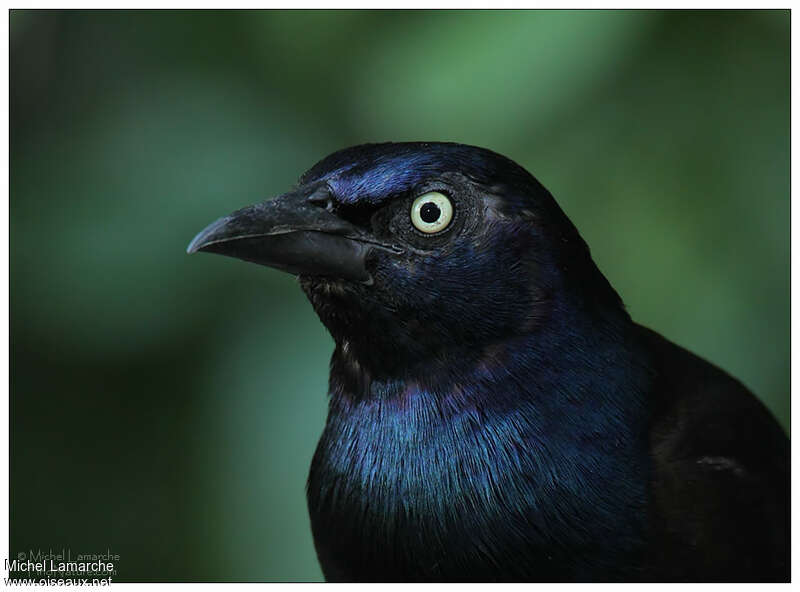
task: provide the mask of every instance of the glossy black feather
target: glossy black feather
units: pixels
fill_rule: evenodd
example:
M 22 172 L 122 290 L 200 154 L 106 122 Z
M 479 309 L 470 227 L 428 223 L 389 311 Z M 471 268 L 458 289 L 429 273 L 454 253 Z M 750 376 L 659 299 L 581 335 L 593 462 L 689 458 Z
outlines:
M 587 247 L 546 190 L 518 166 L 488 151 L 456 145 L 392 144 L 352 148 L 325 159 L 303 178 L 326 179 L 341 202 L 382 205 L 421 192 L 420 183 L 450 175 L 467 178 L 461 191 L 477 193 L 485 214 L 478 226 L 449 239 L 443 254 L 420 271 L 374 264 L 381 294 L 307 277 L 302 285 L 338 343 L 331 365 L 330 416 L 313 463 L 309 484 L 309 504 L 317 549 L 326 575 L 330 580 L 629 581 L 786 580 L 788 576 L 787 439 L 765 409 L 742 385 L 714 367 L 631 322 L 616 294 L 591 260 Z
M 331 155 L 310 169 L 280 207 L 297 199 L 325 209 L 319 232 L 335 232 L 346 264 L 369 281 L 346 280 L 331 273 L 300 273 L 300 284 L 336 343 L 331 363 L 329 416 L 312 463 L 308 484 L 308 502 L 316 548 L 326 579 L 339 581 L 788 581 L 788 441 L 780 427 L 756 398 L 726 373 L 631 321 L 619 297 L 592 260 L 588 247 L 547 190 L 518 164 L 488 150 L 446 142 L 360 145 Z M 448 195 L 456 213 L 446 230 L 426 236 L 411 225 L 408 214 L 414 198 L 432 190 Z M 255 260 L 270 249 L 266 264 L 274 265 L 275 249 L 249 231 L 246 237 L 224 234 L 243 222 L 234 216 L 212 226 L 215 251 Z M 314 258 L 307 222 L 297 248 Z M 247 229 L 258 228 L 252 212 L 269 210 L 269 204 L 247 211 Z M 210 248 L 197 238 L 191 250 Z

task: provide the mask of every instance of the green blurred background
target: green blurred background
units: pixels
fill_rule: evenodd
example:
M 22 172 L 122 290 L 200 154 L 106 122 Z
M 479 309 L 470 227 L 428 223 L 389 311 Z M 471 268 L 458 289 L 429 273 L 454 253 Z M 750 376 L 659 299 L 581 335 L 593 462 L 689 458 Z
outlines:
M 367 141 L 448 140 L 486 146 L 523 164 L 549 188 L 591 246 L 595 258 L 638 320 L 730 371 L 761 397 L 789 430 L 789 198 L 790 12 L 537 12 L 292 12 L 89 12 L 13 11 L 11 15 L 11 485 L 11 553 L 67 548 L 77 553 L 118 553 L 118 580 L 320 580 L 304 501 L 304 481 L 326 413 L 327 363 L 333 344 L 291 276 L 222 257 L 184 254 L 192 235 L 218 216 L 286 190 L 306 168 L 336 149 Z

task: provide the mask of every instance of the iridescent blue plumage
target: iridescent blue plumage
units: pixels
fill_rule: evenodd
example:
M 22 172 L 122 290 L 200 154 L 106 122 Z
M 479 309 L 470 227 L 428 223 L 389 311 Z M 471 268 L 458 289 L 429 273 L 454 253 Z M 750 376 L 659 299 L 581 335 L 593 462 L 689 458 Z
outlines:
M 390 143 L 361 145 L 336 152 L 321 161 L 302 176 L 300 182 L 304 184 L 326 180 L 341 201 L 349 204 L 366 203 L 378 205 L 393 197 L 413 189 L 422 182 L 449 173 L 457 172 L 483 184 L 491 183 L 537 185 L 536 180 L 514 162 L 488 150 L 452 143 Z
M 218 220 L 197 236 L 188 249 L 217 252 L 297 273 L 304 291 L 337 344 L 331 360 L 329 416 L 313 460 L 308 483 L 308 504 L 317 551 L 326 579 L 342 581 L 785 581 L 788 577 L 788 447 L 786 437 L 768 412 L 742 385 L 722 371 L 632 321 L 614 290 L 592 261 L 588 247 L 547 190 L 519 165 L 489 150 L 448 143 L 367 144 L 333 153 L 306 173 L 292 192 Z M 453 216 L 442 229 L 430 233 L 413 218 L 415 200 L 434 195 L 452 204 Z
M 648 383 L 647 359 L 636 354 L 635 338 L 617 296 L 594 267 L 584 243 L 547 192 L 519 166 L 493 153 L 456 144 L 370 145 L 332 155 L 305 175 L 302 182 L 326 181 L 341 208 L 368 203 L 374 209 L 424 191 L 427 182 L 449 180 L 451 194 L 477 194 L 456 204 L 468 218 L 459 232 L 426 253 L 400 260 L 378 255 L 371 263 L 376 285 L 364 289 L 313 277 L 301 278 L 304 289 L 338 342 L 332 361 L 330 418 L 313 463 L 309 486 L 310 509 L 319 555 L 329 579 L 377 579 L 398 580 L 609 579 L 637 577 L 645 525 L 646 447 L 644 394 Z M 577 287 L 560 273 L 566 264 L 586 271 Z

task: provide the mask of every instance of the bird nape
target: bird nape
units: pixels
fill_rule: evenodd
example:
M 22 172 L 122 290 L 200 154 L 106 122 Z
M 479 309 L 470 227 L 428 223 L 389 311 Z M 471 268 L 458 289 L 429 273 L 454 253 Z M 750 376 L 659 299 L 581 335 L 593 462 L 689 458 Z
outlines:
M 589 248 L 547 190 L 521 166 L 489 150 L 455 143 L 364 144 L 331 154 L 304 174 L 293 191 L 223 217 L 198 234 L 187 250 L 219 253 L 296 273 L 300 285 L 335 341 L 330 370 L 328 418 L 311 466 L 306 493 L 315 545 L 326 580 L 336 581 L 788 581 L 788 439 L 766 409 L 737 379 L 631 320 L 618 295 L 591 259 Z

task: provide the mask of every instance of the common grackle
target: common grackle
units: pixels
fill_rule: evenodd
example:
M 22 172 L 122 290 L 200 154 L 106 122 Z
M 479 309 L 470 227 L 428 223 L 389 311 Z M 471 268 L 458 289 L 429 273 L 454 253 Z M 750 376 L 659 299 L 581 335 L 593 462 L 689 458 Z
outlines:
M 311 465 L 307 494 L 315 547 L 326 578 L 332 581 L 788 581 L 788 439 L 766 409 L 737 379 L 631 320 L 615 290 L 597 268 L 583 239 L 546 189 L 522 167 L 490 150 L 450 143 L 387 143 L 357 146 L 331 154 L 304 174 L 293 191 L 219 219 L 197 235 L 187 250 L 224 254 L 296 273 L 301 286 L 336 343 L 330 366 L 329 416 Z

